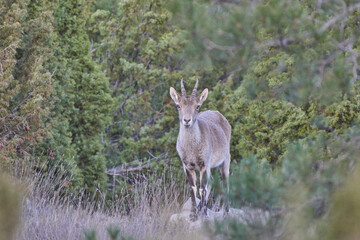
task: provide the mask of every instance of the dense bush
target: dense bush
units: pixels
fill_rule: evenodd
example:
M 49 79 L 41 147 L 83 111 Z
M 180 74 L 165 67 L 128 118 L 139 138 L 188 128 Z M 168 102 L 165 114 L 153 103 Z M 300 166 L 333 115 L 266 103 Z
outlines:
M 283 239 L 319 239 L 325 233 L 334 237 L 344 233 L 345 229 L 349 230 L 346 235 L 358 234 L 356 224 L 357 215 L 355 203 L 358 196 L 358 190 L 355 183 L 352 179 L 358 177 L 359 134 L 360 130 L 356 128 L 351 128 L 341 135 L 335 134 L 328 136 L 322 133 L 315 137 L 309 137 L 289 145 L 285 153 L 281 167 L 273 169 L 264 161 L 260 164 L 254 157 L 245 158 L 233 171 L 230 181 L 232 187 L 228 197 L 234 207 L 249 207 L 270 213 L 270 217 L 265 222 L 251 221 L 244 223 L 236 219 L 230 219 L 223 222 L 215 223 L 213 238 L 238 239 L 265 239 L 279 236 Z M 346 219 L 346 215 L 353 220 L 347 224 L 335 226 L 342 219 Z M 341 207 L 339 201 L 348 202 L 348 207 Z M 350 194 L 349 189 L 353 189 L 354 193 Z M 347 180 L 348 175 L 352 176 Z
M 15 160 L 22 159 L 21 164 L 26 164 L 30 161 L 34 161 L 33 153 L 38 145 L 45 138 L 49 136 L 50 129 L 45 123 L 49 118 L 50 111 L 53 100 L 53 93 L 51 77 L 49 71 L 44 67 L 45 63 L 48 59 L 52 49 L 50 43 L 53 30 L 51 26 L 51 13 L 45 10 L 34 13 L 35 4 L 20 0 L 18 1 L 1 1 L 0 14 L 0 52 L 1 56 L 0 69 L 0 80 L 1 84 L 0 91 L 0 130 L 1 134 L 0 143 L 0 153 L 2 165 L 8 167 L 15 162 Z
M 185 49 L 191 64 L 216 69 L 220 64 L 228 74 L 227 82 L 222 81 L 217 84 L 212 93 L 216 94 L 216 100 L 212 100 L 211 105 L 223 112 L 233 126 L 231 151 L 233 163 L 240 162 L 233 170 L 232 190 L 229 196 L 235 206 L 245 206 L 259 208 L 269 212 L 272 216 L 266 224 L 255 222 L 244 224 L 235 219 L 215 226 L 214 238 L 241 239 L 266 239 L 274 237 L 288 239 L 318 239 L 324 229 L 329 229 L 329 217 L 332 213 L 331 206 L 333 193 L 340 191 L 345 180 L 357 164 L 359 111 L 358 51 L 359 37 L 359 5 L 355 1 L 323 3 L 312 1 L 295 1 L 290 4 L 286 1 L 245 1 L 241 2 L 229 1 L 223 4 L 219 2 L 207 2 L 177 1 L 170 5 L 178 24 L 189 33 L 189 40 Z
M 20 214 L 21 210 L 20 201 L 20 187 L 14 183 L 12 179 L 6 174 L 2 173 L 0 177 L 0 193 L 1 191 L 0 198 L 0 239 L 14 239 L 20 220 Z
M 176 124 L 176 114 L 171 105 L 168 90 L 170 85 L 179 85 L 181 61 L 176 58 L 175 54 L 181 50 L 182 42 L 176 35 L 178 30 L 170 24 L 170 13 L 164 8 L 164 2 L 150 0 L 146 1 L 123 1 L 113 10 L 99 9 L 92 15 L 89 22 L 92 38 L 97 41 L 94 45 L 94 55 L 110 79 L 113 90 L 113 97 L 116 103 L 114 108 L 113 123 L 108 126 L 107 131 L 110 139 L 110 143 L 107 149 L 107 155 L 109 159 L 108 165 L 113 166 L 136 160 L 142 161 L 164 153 L 174 158 L 173 147 L 176 137 L 172 125 Z M 168 134 L 170 130 L 172 134 Z
M 217 224 L 225 229 L 215 227 L 214 237 L 254 239 L 273 237 L 288 239 L 316 238 L 325 233 L 334 239 L 345 233 L 341 224 L 335 229 L 336 218 L 344 218 L 345 213 L 357 220 L 357 212 L 349 213 L 357 198 L 356 189 L 350 182 L 357 180 L 357 156 L 359 147 L 360 99 L 359 66 L 360 6 L 357 1 L 327 1 L 301 0 L 289 2 L 284 0 L 228 1 L 100 0 L 96 1 L 0 0 L 0 150 L 1 168 L 14 169 L 31 166 L 33 173 L 56 168 L 57 173 L 66 173 L 64 182 L 74 197 L 80 193 L 95 194 L 108 200 L 123 199 L 129 207 L 135 193 L 130 189 L 141 182 L 155 182 L 162 178 L 184 185 L 185 176 L 175 149 L 178 126 L 177 113 L 169 96 L 169 86 L 179 89 L 179 81 L 183 76 L 187 90 L 192 88 L 196 78 L 200 79 L 199 89 L 209 87 L 209 96 L 202 109 L 215 109 L 223 113 L 232 126 L 231 152 L 232 160 L 231 192 L 228 197 L 233 206 L 255 208 L 268 212 L 271 216 L 268 222 L 241 223 L 235 220 Z M 108 179 L 109 169 L 122 171 L 119 178 Z M 357 235 L 354 227 L 349 225 L 349 237 Z M 350 207 L 338 207 L 347 200 Z

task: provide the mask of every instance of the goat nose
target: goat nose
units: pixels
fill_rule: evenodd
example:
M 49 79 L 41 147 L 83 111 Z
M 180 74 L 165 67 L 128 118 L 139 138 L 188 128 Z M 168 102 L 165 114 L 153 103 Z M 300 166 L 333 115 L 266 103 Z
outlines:
M 192 120 L 190 119 L 184 119 L 184 122 L 187 124 Z

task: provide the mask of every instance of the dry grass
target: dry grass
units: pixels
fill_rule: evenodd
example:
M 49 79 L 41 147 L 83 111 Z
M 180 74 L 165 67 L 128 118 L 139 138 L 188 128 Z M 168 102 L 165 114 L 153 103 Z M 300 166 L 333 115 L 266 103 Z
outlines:
M 84 232 L 88 230 L 95 230 L 97 239 L 109 239 L 107 229 L 111 226 L 120 228 L 120 236 L 131 237 L 135 239 L 204 239 L 202 231 L 190 231 L 188 227 L 184 223 L 180 223 L 175 226 L 168 223 L 170 216 L 175 213 L 180 209 L 179 198 L 184 198 L 177 193 L 175 184 L 170 183 L 165 186 L 156 182 L 151 184 L 144 184 L 134 189 L 132 205 L 130 211 L 125 211 L 122 206 L 124 205 L 122 199 L 111 207 L 105 207 L 100 204 L 95 205 L 92 201 L 79 201 L 75 203 L 63 199 L 60 195 L 60 191 L 53 186 L 59 185 L 60 177 L 54 178 L 45 177 L 41 173 L 26 182 L 28 181 L 28 191 L 23 200 L 23 205 L 21 223 L 16 239 L 32 240 L 33 239 L 57 239 L 61 240 L 66 239 L 85 239 Z

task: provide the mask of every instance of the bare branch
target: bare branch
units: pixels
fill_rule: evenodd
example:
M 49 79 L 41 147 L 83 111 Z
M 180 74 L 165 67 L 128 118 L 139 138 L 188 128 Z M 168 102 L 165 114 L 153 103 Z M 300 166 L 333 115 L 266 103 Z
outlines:
M 326 66 L 334 60 L 341 52 L 342 51 L 336 51 L 335 53 L 329 56 L 323 60 L 319 68 L 320 75 L 318 80 L 315 84 L 315 87 L 318 88 L 321 86 L 324 76 L 324 71 Z
M 166 158 L 168 154 L 166 153 L 161 154 L 158 156 L 153 156 L 148 150 L 147 152 L 152 158 L 147 161 L 146 162 L 135 167 L 135 166 L 128 166 L 133 164 L 135 165 L 134 162 L 132 162 L 125 164 L 109 169 L 105 172 L 107 175 L 114 176 L 120 176 L 126 173 L 133 172 L 137 172 L 141 171 L 145 169 L 149 169 L 151 167 L 150 163 L 155 160 L 161 160 L 161 159 L 165 161 L 169 159 Z
M 265 49 L 271 47 L 275 47 L 279 46 L 281 47 L 285 47 L 293 43 L 299 39 L 291 38 L 282 38 L 278 40 L 273 40 L 266 42 L 263 44 L 256 47 L 256 49 L 260 49 L 258 50 Z M 306 34 L 305 37 L 307 36 Z
M 331 55 L 325 58 L 322 62 L 319 68 L 320 75 L 318 80 L 315 84 L 316 88 L 320 87 L 322 83 L 324 75 L 325 67 L 330 63 L 342 52 L 348 52 L 353 63 L 353 74 L 354 76 L 350 83 L 353 84 L 359 76 L 357 74 L 358 64 L 357 62 L 358 52 L 352 48 L 353 44 L 353 38 L 349 38 L 342 42 L 343 43 L 338 43 L 337 46 L 338 49 Z
M 344 9 L 342 13 L 334 16 L 321 26 L 319 33 L 323 33 L 330 27 L 334 24 L 339 21 L 347 18 L 350 12 L 352 12 L 357 9 L 360 9 L 360 3 L 354 5 L 347 8 L 345 3 L 343 4 L 344 8 Z M 294 37 L 286 38 L 282 38 L 282 37 L 278 40 L 273 40 L 260 45 L 260 46 L 255 47 L 258 49 L 262 49 L 272 47 L 277 47 L 277 46 L 281 47 L 285 47 L 299 40 L 300 39 L 292 38 Z M 308 32 L 303 34 L 302 33 L 303 38 L 307 38 L 312 36 L 312 33 Z
M 350 82 L 350 86 L 351 84 L 352 86 L 359 77 L 358 76 L 357 70 L 359 69 L 358 61 L 357 60 L 359 56 L 359 52 L 357 50 L 353 49 L 353 39 L 347 39 L 347 42 L 345 41 L 347 44 L 340 44 L 338 45 L 339 49 L 348 53 L 349 55 L 349 59 L 352 63 L 353 65 L 352 69 L 353 75 L 353 77 Z
M 351 57 L 351 58 L 353 65 L 352 72 L 353 70 L 353 77 L 350 82 L 350 85 L 353 85 L 358 78 L 357 69 L 358 71 L 359 65 L 358 67 L 357 57 L 354 53 Z
M 206 45 L 206 48 L 209 50 L 215 49 L 225 51 L 227 51 L 231 57 L 234 57 L 234 53 L 232 52 L 238 47 L 234 46 L 225 46 L 219 45 L 209 39 L 205 39 L 203 40 Z
M 146 167 L 142 166 L 138 166 L 140 167 L 127 168 L 123 169 L 113 169 L 106 171 L 106 175 L 107 174 L 111 176 L 117 176 L 121 175 L 125 173 L 137 171 L 140 171 L 145 168 L 148 168 L 148 166 Z
M 343 19 L 348 16 L 349 12 L 351 12 L 357 9 L 360 9 L 360 3 L 358 3 L 354 5 L 347 8 L 345 3 L 344 10 L 341 14 L 335 16 L 329 20 L 324 24 L 322 26 L 320 30 L 321 34 L 322 33 L 327 30 L 327 29 L 338 21 L 342 19 Z

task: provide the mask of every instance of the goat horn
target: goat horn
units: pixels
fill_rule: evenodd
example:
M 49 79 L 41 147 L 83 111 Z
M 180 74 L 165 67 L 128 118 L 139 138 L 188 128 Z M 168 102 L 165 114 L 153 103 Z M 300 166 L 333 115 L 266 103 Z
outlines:
M 198 79 L 196 79 L 196 83 L 194 88 L 192 92 L 192 96 L 196 96 L 197 89 L 198 83 Z
M 183 82 L 183 77 L 181 80 L 181 94 L 182 96 L 186 96 L 186 92 Z

